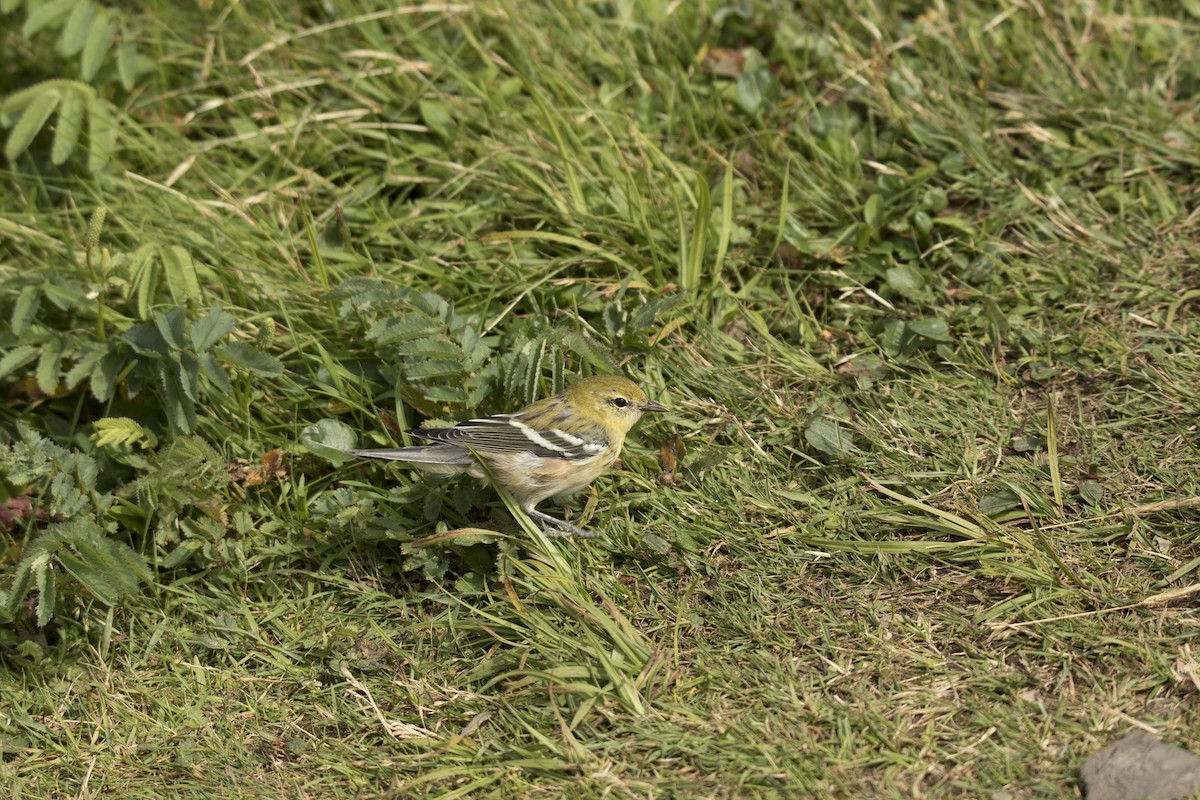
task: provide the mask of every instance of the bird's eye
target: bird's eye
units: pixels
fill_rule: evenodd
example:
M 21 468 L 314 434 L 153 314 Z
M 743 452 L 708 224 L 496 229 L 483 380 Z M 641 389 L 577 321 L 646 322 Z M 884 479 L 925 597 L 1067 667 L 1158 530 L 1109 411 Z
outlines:
M 628 400 L 622 397 L 616 397 L 611 400 L 613 405 L 619 408 L 623 408 L 629 405 L 630 403 Z

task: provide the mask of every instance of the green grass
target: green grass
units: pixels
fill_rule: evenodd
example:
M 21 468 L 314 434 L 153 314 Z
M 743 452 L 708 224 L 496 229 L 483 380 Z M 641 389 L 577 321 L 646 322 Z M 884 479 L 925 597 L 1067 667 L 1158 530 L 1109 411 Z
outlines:
M 0 439 L 0 592 L 0 783 L 11 797 L 1058 797 L 1072 795 L 1081 759 L 1136 727 L 1193 750 L 1200 735 L 1196 650 L 1200 499 L 1197 200 L 1200 13 L 1193 3 L 990 4 L 640 3 L 489 2 L 416 8 L 339 2 L 163 5 L 119 18 L 134 52 L 70 53 L 67 19 L 22 37 L 26 6 L 1 16 L 0 100 L 50 78 L 55 104 L 80 91 L 88 112 L 27 98 L 0 108 L 12 158 L 0 170 Z M 492 492 L 329 456 L 338 435 L 387 444 L 413 423 L 509 410 L 584 373 L 621 369 L 672 411 L 640 424 L 618 470 L 575 500 L 573 520 L 608 533 L 602 540 L 551 539 L 515 520 Z M 117 136 L 86 128 L 111 103 Z M 79 143 L 59 131 L 78 113 Z

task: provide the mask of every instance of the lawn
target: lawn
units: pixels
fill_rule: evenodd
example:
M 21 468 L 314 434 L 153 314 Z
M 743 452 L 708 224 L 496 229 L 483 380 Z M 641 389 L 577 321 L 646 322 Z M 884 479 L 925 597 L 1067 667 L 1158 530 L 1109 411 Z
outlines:
M 1200 750 L 1200 298 L 1200 5 L 1196 2 L 671 2 L 648 0 L 374 4 L 344 0 L 245 3 L 0 0 L 0 458 L 0 783 L 7 797 L 482 798 L 1032 798 L 1077 796 L 1080 761 L 1133 729 Z M 491 489 L 341 456 L 340 449 L 404 445 L 406 428 L 513 410 L 587 374 L 622 372 L 671 409 L 634 429 L 618 468 L 554 512 L 606 535 L 598 539 L 549 537 Z

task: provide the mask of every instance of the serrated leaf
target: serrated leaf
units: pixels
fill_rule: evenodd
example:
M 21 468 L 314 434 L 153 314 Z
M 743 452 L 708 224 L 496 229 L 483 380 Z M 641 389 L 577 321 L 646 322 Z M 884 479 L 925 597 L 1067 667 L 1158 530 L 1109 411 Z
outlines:
M 53 613 L 56 600 L 56 589 L 53 571 L 47 561 L 41 560 L 35 566 L 33 572 L 39 597 L 36 610 L 38 627 L 45 627 L 53 617 Z
M 467 400 L 467 395 L 463 390 L 456 387 L 444 386 L 431 386 L 423 389 L 422 393 L 428 400 L 440 403 L 465 404 Z
M 28 593 L 32 582 L 32 559 L 22 559 L 17 565 L 13 577 L 13 581 L 7 592 L 3 613 L 6 618 L 11 619 L 15 618 L 20 610 L 22 602 Z
M 51 0 L 51 2 L 33 4 L 22 28 L 22 36 L 27 39 L 31 37 L 43 28 L 67 14 L 75 7 L 78 0 Z
M 442 357 L 456 360 L 461 364 L 465 359 L 463 349 L 453 342 L 437 337 L 427 337 L 421 339 L 413 340 L 402 344 L 397 347 L 397 352 L 404 357 L 413 358 L 435 358 Z
M 300 432 L 300 442 L 313 453 L 335 463 L 342 463 L 355 458 L 344 451 L 356 448 L 356 436 L 353 430 L 343 423 L 332 419 L 323 419 L 314 424 L 306 427 Z
M 370 326 L 365 337 L 380 344 L 387 344 L 404 341 L 439 332 L 442 326 L 440 321 L 423 314 L 410 313 L 402 316 L 379 320 Z
M 92 595 L 101 603 L 107 606 L 113 606 L 119 601 L 121 594 L 118 588 L 104 571 L 84 558 L 69 552 L 64 552 L 59 555 L 59 559 L 64 569 L 68 572 Z
M 29 363 L 38 357 L 42 350 L 41 346 L 23 345 L 11 350 L 0 359 L 0 379 Z
M 205 544 L 202 540 L 194 539 L 190 539 L 181 543 L 164 558 L 159 564 L 162 569 L 173 569 L 188 561 L 193 555 L 203 549 Z
M 124 360 L 119 352 L 111 351 L 105 355 L 92 371 L 89 386 L 94 397 L 101 402 L 106 402 L 112 398 L 118 376 L 124 364 Z M 136 392 L 131 392 L 129 396 L 136 396 Z
M 168 343 L 153 323 L 146 322 L 135 325 L 123 334 L 122 338 L 133 347 L 136 352 L 142 355 L 148 355 L 166 357 L 169 352 Z
M 564 337 L 564 342 L 571 351 L 585 360 L 593 366 L 610 373 L 616 373 L 620 371 L 616 359 L 602 346 L 582 334 L 570 333 Z
M 62 28 L 57 48 L 59 53 L 65 57 L 69 57 L 78 53 L 83 47 L 92 23 L 97 11 L 97 7 L 93 0 L 77 0 L 75 5 Z
M 176 307 L 164 312 L 156 312 L 152 314 L 154 324 L 164 341 L 171 350 L 182 350 L 187 344 L 187 324 L 186 315 L 182 308 Z
M 186 398 L 175 373 L 164 364 L 159 376 L 159 382 L 163 395 L 163 405 L 172 429 L 178 432 L 189 433 L 194 429 L 196 418 L 194 404 Z
M 193 258 L 186 249 L 178 245 L 170 245 L 160 250 L 164 270 L 169 288 L 176 303 L 183 304 L 190 301 L 201 302 L 201 290 Z
M 15 123 L 16 116 L 42 95 L 46 91 L 51 88 L 60 85 L 63 81 L 55 80 L 48 80 L 31 86 L 6 96 L 0 102 L 0 126 L 8 127 Z
M 10 322 L 11 330 L 18 336 L 22 336 L 28 331 L 37 312 L 41 297 L 41 289 L 36 286 L 27 286 L 22 289 L 14 306 Z
M 66 388 L 71 391 L 90 374 L 96 366 L 110 351 L 107 345 L 97 345 L 80 358 L 67 372 L 64 379 Z
M 825 417 L 819 416 L 811 420 L 805 431 L 805 439 L 810 445 L 818 450 L 832 455 L 843 456 L 855 453 L 860 450 L 853 444 L 852 435 L 835 421 Z
M 83 80 L 88 81 L 93 80 L 103 62 L 111 45 L 118 26 L 117 20 L 113 17 L 107 9 L 100 8 L 89 28 L 80 59 L 80 70 Z
M 47 395 L 53 394 L 59 387 L 61 372 L 61 358 L 65 345 L 63 340 L 56 336 L 48 341 L 42 349 L 35 375 L 39 389 Z
M 230 394 L 233 388 L 228 376 L 215 356 L 211 353 L 205 352 L 197 354 L 201 370 L 206 377 L 215 384 L 219 391 L 224 395 Z
M 193 349 L 199 353 L 210 350 L 216 343 L 230 333 L 237 324 L 236 318 L 226 312 L 219 306 L 212 306 L 205 316 L 191 326 L 190 336 Z
M 157 287 L 157 280 L 159 269 L 159 261 L 156 255 L 156 250 L 152 245 L 146 244 L 138 248 L 130 258 L 129 265 L 130 282 L 134 286 L 136 293 L 136 302 L 139 318 L 146 320 L 150 318 L 154 294 Z
M 179 383 L 187 398 L 193 403 L 198 402 L 199 398 L 199 380 L 200 366 L 198 361 L 192 353 L 184 351 L 180 356 L 180 361 L 177 366 Z
M 137 444 L 144 448 L 152 448 L 157 446 L 157 437 L 153 432 L 143 428 L 138 422 L 126 417 L 112 417 L 96 420 L 91 438 L 100 447 L 115 447 L 128 449 Z
M 56 88 L 47 87 L 26 107 L 21 117 L 11 130 L 5 146 L 5 156 L 10 161 L 16 160 L 27 149 L 52 115 L 62 98 L 62 92 Z
M 461 374 L 462 366 L 461 362 L 442 359 L 431 359 L 408 364 L 405 368 L 405 375 L 412 380 L 422 380 L 437 377 L 456 376 Z
M 117 130 L 110 103 L 105 100 L 97 96 L 90 99 L 88 106 L 89 126 L 89 143 L 88 170 L 94 174 L 102 171 L 111 159 L 116 143 Z
M 219 349 L 218 353 L 223 360 L 232 366 L 243 369 L 265 377 L 276 377 L 284 373 L 284 368 L 278 360 L 266 353 L 259 350 L 244 342 L 232 342 Z
M 86 101 L 83 93 L 76 91 L 67 91 L 64 95 L 59 109 L 52 147 L 51 160 L 53 164 L 58 165 L 65 163 L 75 149 L 81 132 Z

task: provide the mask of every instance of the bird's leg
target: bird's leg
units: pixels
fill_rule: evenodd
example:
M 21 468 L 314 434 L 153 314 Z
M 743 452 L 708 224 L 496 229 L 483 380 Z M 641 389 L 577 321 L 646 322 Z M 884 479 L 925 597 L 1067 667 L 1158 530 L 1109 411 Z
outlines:
M 581 528 L 534 509 L 528 509 L 527 513 L 532 517 L 548 525 L 558 529 L 557 531 L 546 530 L 547 534 L 553 536 L 567 536 L 572 535 L 589 538 L 596 538 L 604 534 Z

